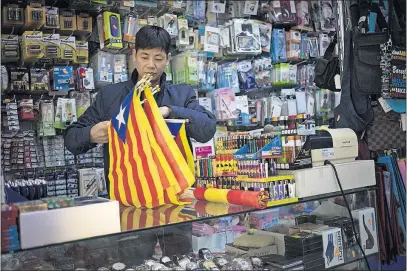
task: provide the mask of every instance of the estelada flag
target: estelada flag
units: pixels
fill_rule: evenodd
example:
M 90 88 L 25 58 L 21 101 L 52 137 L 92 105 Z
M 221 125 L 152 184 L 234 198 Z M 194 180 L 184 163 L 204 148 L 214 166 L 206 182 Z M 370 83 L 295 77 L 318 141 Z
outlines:
M 190 147 L 186 133 L 186 120 L 170 119 L 165 119 L 165 121 L 171 133 L 174 137 L 177 145 L 188 164 L 189 167 L 193 174 L 195 173 L 195 170 L 193 154 Z
M 185 202 L 178 200 L 178 196 L 191 186 L 194 181 L 194 176 L 184 158 L 162 116 L 152 94 L 151 85 L 147 82 L 137 86 L 129 94 L 122 103 L 120 107 L 113 116 L 108 130 L 110 163 L 109 165 L 110 197 L 118 201 L 125 206 L 129 206 L 153 208 L 168 203 L 185 204 Z M 147 98 L 145 105 L 146 112 L 140 102 L 141 88 Z
M 171 203 L 181 204 L 177 199 L 172 196 L 177 195 L 181 195 L 183 192 L 191 187 L 195 180 L 193 171 L 190 168 L 181 151 L 178 147 L 162 115 L 150 89 L 146 89 L 144 92 L 144 96 L 146 100 L 144 104 L 144 110 L 147 117 L 157 143 L 160 148 L 157 153 L 157 157 L 155 157 L 157 165 L 162 165 L 162 170 L 160 174 L 162 177 L 162 182 L 165 187 L 169 183 L 170 188 L 166 190 L 168 193 L 168 197 Z M 173 174 L 175 177 L 175 182 L 169 178 L 167 178 Z M 170 168 L 166 168 L 166 163 L 162 163 L 165 161 L 169 164 Z

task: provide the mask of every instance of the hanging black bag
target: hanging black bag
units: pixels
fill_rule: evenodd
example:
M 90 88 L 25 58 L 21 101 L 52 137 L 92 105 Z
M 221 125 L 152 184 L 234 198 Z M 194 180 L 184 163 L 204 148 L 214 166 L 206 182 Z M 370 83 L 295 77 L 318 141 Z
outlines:
M 389 23 L 385 32 L 366 33 L 362 33 L 358 27 L 354 27 L 352 41 L 353 39 L 353 64 L 352 73 L 354 76 L 354 82 L 353 86 L 358 91 L 364 94 L 373 95 L 381 95 L 381 79 L 382 71 L 380 66 L 381 56 L 381 45 L 389 41 L 390 37 L 391 29 L 392 12 L 389 12 Z M 389 0 L 389 10 L 393 11 L 393 0 Z
M 335 76 L 340 73 L 339 65 L 339 61 L 338 57 L 333 55 L 334 49 L 337 43 L 337 35 L 335 34 L 332 41 L 329 46 L 326 50 L 323 57 L 318 59 L 315 66 L 315 75 L 314 82 L 317 87 L 324 89 L 328 89 L 335 92 L 340 92 L 341 90 L 336 88 L 335 81 Z

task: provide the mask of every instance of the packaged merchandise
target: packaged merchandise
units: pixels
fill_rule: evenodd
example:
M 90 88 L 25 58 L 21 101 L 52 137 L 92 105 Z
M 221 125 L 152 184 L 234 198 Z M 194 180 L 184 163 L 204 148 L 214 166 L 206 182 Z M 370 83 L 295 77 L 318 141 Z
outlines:
M 15 92 L 25 92 L 30 90 L 29 79 L 29 73 L 28 69 L 24 68 L 10 68 L 10 78 L 9 76 L 10 84 L 10 91 Z
M 73 32 L 71 31 L 77 30 L 77 21 L 76 14 L 75 10 L 71 9 L 60 9 L 60 17 L 59 15 L 60 21 L 60 30 L 66 33 Z
M 178 37 L 177 44 L 178 46 L 182 46 L 189 45 L 189 33 L 188 22 L 186 19 L 178 18 Z M 207 40 L 213 42 L 213 40 L 211 39 Z
M 124 17 L 123 37 L 123 42 L 126 42 L 134 46 L 135 40 L 135 36 L 139 29 L 138 24 L 138 18 L 133 14 L 129 14 Z
M 33 99 L 21 99 L 19 102 L 19 119 L 22 120 L 34 120 L 34 113 L 33 109 L 34 105 L 33 103 Z
M 54 104 L 50 101 L 41 101 L 40 106 L 41 122 L 39 122 L 40 129 L 39 134 L 42 136 L 55 136 L 54 121 Z
M 284 0 L 278 0 L 274 1 L 270 1 L 266 3 L 264 3 L 263 9 L 267 10 L 270 22 L 278 24 L 294 24 L 298 21 L 297 20 L 295 1 L 291 0 L 288 1 Z
M 44 69 L 30 69 L 30 77 L 31 81 L 30 86 L 30 91 L 34 93 L 48 92 L 50 89 L 50 83 L 48 71 Z
M 375 209 L 371 207 L 367 207 L 362 209 L 352 211 L 353 218 L 357 221 L 359 226 L 356 226 L 357 230 L 359 230 L 359 240 L 366 255 L 369 255 L 378 252 L 377 226 L 377 223 L 375 215 Z
M 38 29 L 42 27 L 45 23 L 46 22 L 46 18 L 45 14 L 46 14 L 45 6 L 43 5 L 43 1 L 38 0 L 36 1 L 30 1 L 28 5 L 26 6 L 25 11 L 25 17 L 24 28 L 27 29 Z
M 93 28 L 92 25 L 92 17 L 87 13 L 82 12 L 76 15 L 76 23 L 77 27 L 76 32 L 80 33 L 78 34 L 83 34 L 92 33 Z
M 61 60 L 66 60 L 73 61 L 75 60 L 76 52 L 76 40 L 75 36 L 61 36 L 60 41 L 61 56 Z
M 98 193 L 98 188 L 99 190 L 98 183 L 96 177 L 96 173 L 94 169 L 90 168 L 84 168 L 78 170 L 79 176 L 79 194 L 80 196 L 84 196 L 97 195 Z
M 232 32 L 231 32 L 233 44 L 232 48 L 235 53 L 248 53 L 259 54 L 262 50 L 261 45 L 260 32 L 259 25 L 252 22 L 252 20 L 238 19 L 233 19 L 233 23 Z
M 113 83 L 113 55 L 107 52 L 102 51 L 98 51 L 91 59 L 91 67 L 93 68 L 95 75 L 95 85 L 98 87 Z
M 120 20 L 120 14 L 106 11 L 103 13 L 103 38 L 105 48 L 119 49 L 123 48 L 122 39 L 121 25 Z
M 43 34 L 43 41 L 45 49 L 45 57 L 48 58 L 53 58 L 57 59 L 61 57 L 61 48 L 60 46 L 61 40 L 60 36 L 61 35 L 53 33 L 55 34 Z
M 18 61 L 20 57 L 20 53 L 19 38 L 17 35 L 6 35 L 2 34 L 1 37 L 1 59 L 2 63 L 16 62 Z
M 42 40 L 43 42 L 43 33 L 40 31 L 25 31 L 22 36 L 21 41 L 22 61 L 27 62 L 34 62 L 44 57 L 44 46 Z
M 58 7 L 50 6 L 45 6 L 45 20 L 44 29 L 58 29 L 60 28 L 59 9 Z
M 285 30 L 283 29 L 278 29 L 274 28 L 272 31 L 272 42 L 271 55 L 273 63 L 278 63 L 287 61 L 286 50 L 286 43 Z
M 54 90 L 59 91 L 68 91 L 72 89 L 74 89 L 74 84 L 73 67 L 71 66 L 54 66 L 52 73 L 53 87 Z
M 25 17 L 24 8 L 19 4 L 21 3 L 9 3 L 9 4 L 3 7 L 2 14 L 2 27 L 14 27 L 18 29 L 19 29 L 24 26 L 25 21 Z
M 240 89 L 244 91 L 249 90 L 255 88 L 255 76 L 251 61 L 241 61 L 237 63 L 238 70 L 239 82 Z
M 77 80 L 77 88 L 80 90 L 93 90 L 95 89 L 94 78 L 94 73 L 92 68 L 85 68 L 79 67 L 76 72 Z
M 271 44 L 272 25 L 269 23 L 264 22 L 260 21 L 256 21 L 257 24 L 259 24 L 259 28 L 260 34 L 261 43 L 262 51 L 265 52 L 270 52 Z
M 2 65 L 1 68 L 1 93 L 4 94 L 4 92 L 8 89 L 9 83 L 9 77 L 8 72 L 6 66 Z
M 299 31 L 291 30 L 287 32 L 286 31 L 287 39 L 287 60 L 298 60 L 300 59 L 300 55 L 301 35 Z
M 113 56 L 114 62 L 114 69 L 113 67 L 114 72 L 113 75 L 114 83 L 118 83 L 127 81 L 128 79 L 127 65 L 126 56 L 124 55 L 115 55 Z
M 159 25 L 165 29 L 166 29 L 169 34 L 173 37 L 177 37 L 178 35 L 178 20 L 177 15 L 173 14 L 167 14 L 169 13 L 165 14 L 159 18 Z
M 235 92 L 230 88 L 222 88 L 220 89 L 215 89 L 213 92 L 213 103 L 215 107 L 214 111 L 217 119 L 219 120 L 223 120 L 236 119 L 237 117 L 236 107 L 235 102 Z
M 204 41 L 205 39 L 204 46 L 204 51 L 209 52 L 217 53 L 219 52 L 220 38 L 220 29 L 215 27 L 206 26 L 205 29 L 205 36 Z
M 250 124 L 249 113 L 248 99 L 246 95 L 242 95 L 244 96 L 237 96 L 235 97 L 236 109 L 238 113 L 238 117 L 235 121 L 235 126 L 237 126 L 241 125 L 246 126 Z
M 76 41 L 76 45 L 75 58 L 74 63 L 77 64 L 88 64 L 89 62 L 89 46 L 88 42 L 78 41 Z
M 90 93 L 86 91 L 78 92 L 74 91 L 70 93 L 71 97 L 75 99 L 76 103 L 76 108 L 77 110 L 76 113 L 78 119 L 86 110 L 90 105 L 91 101 L 90 100 Z
M 216 83 L 217 88 L 231 88 L 236 93 L 240 92 L 239 83 L 238 69 L 236 61 L 231 63 L 227 63 L 219 65 L 217 74 Z

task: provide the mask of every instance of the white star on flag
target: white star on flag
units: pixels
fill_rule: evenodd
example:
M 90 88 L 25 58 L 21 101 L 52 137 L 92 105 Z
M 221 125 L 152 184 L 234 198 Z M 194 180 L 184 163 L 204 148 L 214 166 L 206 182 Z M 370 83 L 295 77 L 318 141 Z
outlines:
M 118 130 L 120 130 L 121 124 L 125 124 L 124 115 L 124 114 L 126 107 L 123 108 L 121 105 L 120 110 L 120 111 L 116 117 L 116 119 L 118 122 Z

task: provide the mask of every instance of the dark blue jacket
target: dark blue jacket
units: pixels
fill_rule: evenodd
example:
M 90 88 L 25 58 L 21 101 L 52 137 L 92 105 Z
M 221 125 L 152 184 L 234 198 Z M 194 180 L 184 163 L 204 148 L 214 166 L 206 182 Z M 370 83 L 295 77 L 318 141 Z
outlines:
M 85 153 L 97 145 L 90 142 L 90 131 L 93 125 L 103 121 L 110 120 L 117 109 L 128 94 L 133 88 L 137 79 L 137 72 L 135 71 L 132 76 L 132 80 L 125 82 L 106 86 L 99 91 L 93 104 L 78 119 L 78 121 L 70 125 L 65 132 L 65 145 L 68 150 L 75 154 Z M 169 117 L 177 119 L 189 119 L 186 128 L 187 136 L 193 138 L 199 142 L 207 142 L 214 136 L 216 128 L 216 120 L 214 115 L 198 104 L 194 90 L 189 85 L 173 85 L 165 81 L 165 74 L 162 75 L 160 83 L 160 90 L 155 96 L 158 105 L 171 107 L 172 111 Z M 107 176 L 109 162 L 108 145 L 104 143 L 104 156 L 105 172 Z

